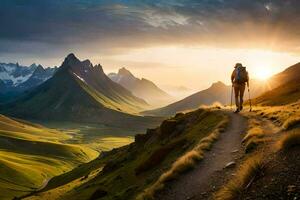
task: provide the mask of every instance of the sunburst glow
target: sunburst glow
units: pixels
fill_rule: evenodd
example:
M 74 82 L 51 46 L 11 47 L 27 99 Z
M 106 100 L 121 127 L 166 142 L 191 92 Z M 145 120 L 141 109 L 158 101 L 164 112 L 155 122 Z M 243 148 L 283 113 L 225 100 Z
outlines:
M 264 68 L 259 70 L 254 74 L 258 79 L 262 80 L 266 80 L 271 77 L 273 73 L 272 72 L 271 70 L 267 68 Z

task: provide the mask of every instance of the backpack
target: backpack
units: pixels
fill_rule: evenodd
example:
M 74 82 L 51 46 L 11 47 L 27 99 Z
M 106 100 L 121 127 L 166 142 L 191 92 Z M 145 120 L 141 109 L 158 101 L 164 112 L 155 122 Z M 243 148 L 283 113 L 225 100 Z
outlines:
M 241 84 L 242 83 L 246 83 L 248 80 L 248 73 L 246 69 L 246 67 L 237 67 L 236 70 L 236 75 L 235 80 L 236 82 Z

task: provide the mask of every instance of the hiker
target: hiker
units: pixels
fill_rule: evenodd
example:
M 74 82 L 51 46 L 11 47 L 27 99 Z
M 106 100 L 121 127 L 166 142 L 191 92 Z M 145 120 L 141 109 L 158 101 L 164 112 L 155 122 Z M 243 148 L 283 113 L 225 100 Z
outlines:
M 236 109 L 235 113 L 236 113 L 240 112 L 243 108 L 243 100 L 246 83 L 247 83 L 247 87 L 249 88 L 249 76 L 245 66 L 244 68 L 241 63 L 237 63 L 234 68 L 235 68 L 231 76 L 232 86 L 234 90 L 235 97 Z

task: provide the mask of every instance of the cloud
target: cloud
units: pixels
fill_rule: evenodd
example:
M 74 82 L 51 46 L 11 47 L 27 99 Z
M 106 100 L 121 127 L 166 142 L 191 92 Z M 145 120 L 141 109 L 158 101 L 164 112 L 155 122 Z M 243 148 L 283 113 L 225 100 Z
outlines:
M 26 52 L 33 55 L 45 55 L 53 54 L 57 55 L 71 50 L 88 52 L 96 54 L 102 53 L 106 54 L 121 51 L 127 51 L 132 48 L 139 48 L 160 45 L 205 45 L 230 48 L 240 47 L 265 48 L 299 53 L 300 36 L 300 2 L 296 0 L 203 0 L 168 0 L 164 1 L 152 0 L 114 0 L 110 1 L 100 0 L 68 0 L 64 1 L 56 0 L 29 0 L 25 1 L 19 0 L 1 0 L 0 6 L 0 53 L 16 54 Z

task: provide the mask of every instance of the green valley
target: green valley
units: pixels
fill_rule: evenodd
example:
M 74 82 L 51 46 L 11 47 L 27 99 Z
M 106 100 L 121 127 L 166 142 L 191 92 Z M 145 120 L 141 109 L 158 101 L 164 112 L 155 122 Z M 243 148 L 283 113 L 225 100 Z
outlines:
M 79 164 L 87 162 L 95 158 L 99 154 L 95 151 L 86 147 L 77 145 L 65 144 L 64 142 L 70 138 L 68 134 L 52 129 L 46 128 L 42 126 L 21 120 L 13 119 L 0 115 L 0 161 L 1 165 L 0 172 L 0 199 L 10 199 L 36 190 L 46 184 L 51 177 L 67 172 Z

